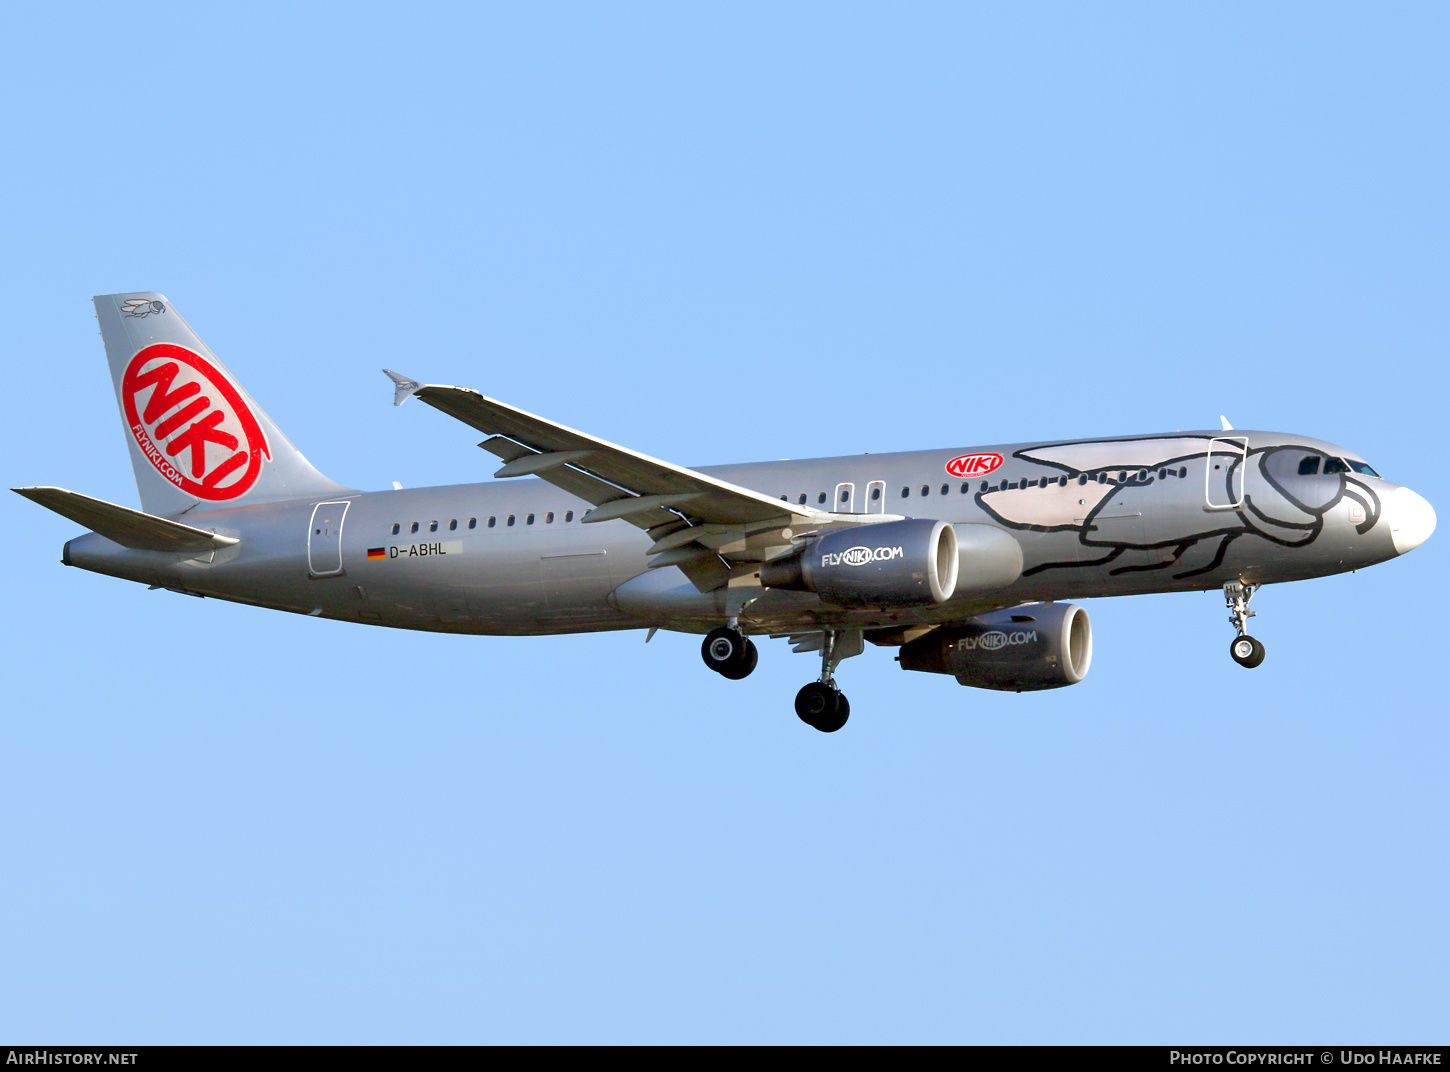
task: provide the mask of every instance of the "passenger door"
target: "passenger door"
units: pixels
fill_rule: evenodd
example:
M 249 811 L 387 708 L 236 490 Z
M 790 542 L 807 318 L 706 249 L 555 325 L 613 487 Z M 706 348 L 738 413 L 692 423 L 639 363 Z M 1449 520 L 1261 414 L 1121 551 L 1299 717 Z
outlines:
M 1210 440 L 1205 465 L 1205 499 L 1209 510 L 1232 510 L 1244 505 L 1244 476 L 1247 441 L 1246 437 L 1227 437 Z
M 332 501 L 317 504 L 312 513 L 308 535 L 308 564 L 310 577 L 336 576 L 344 572 L 342 558 L 342 537 L 343 525 L 350 501 Z

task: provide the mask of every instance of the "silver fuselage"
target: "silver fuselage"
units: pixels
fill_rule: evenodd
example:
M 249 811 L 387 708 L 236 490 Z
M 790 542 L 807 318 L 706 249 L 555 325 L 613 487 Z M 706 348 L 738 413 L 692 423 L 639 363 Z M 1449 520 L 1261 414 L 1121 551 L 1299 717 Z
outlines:
M 941 623 L 1024 602 L 1216 588 L 1231 580 L 1270 583 L 1334 574 L 1374 564 L 1399 554 L 1385 511 L 1398 485 L 1363 473 L 1299 476 L 1293 462 L 1303 452 L 1358 458 L 1335 445 L 1281 432 L 1184 433 L 703 467 L 698 471 L 768 495 L 844 514 L 877 512 L 1007 529 L 1022 547 L 1023 574 L 1011 584 L 986 591 L 968 586 L 947 602 L 926 607 L 842 610 L 826 607 L 811 593 L 759 589 L 746 600 L 739 621 L 752 632 L 786 632 L 829 624 L 863 627 Z M 506 481 L 308 498 L 186 512 L 182 521 L 241 542 L 203 555 L 130 550 L 92 532 L 66 544 L 66 564 L 155 586 L 327 618 L 398 628 L 497 635 L 536 635 L 656 626 L 700 633 L 720 624 L 727 612 L 721 592 L 699 593 L 675 567 L 648 570 L 649 535 L 624 520 L 580 523 L 590 505 L 534 477 Z M 1224 483 L 1214 468 L 1225 456 L 1184 447 L 1223 435 L 1243 444 L 1238 484 Z M 1002 464 L 985 476 L 949 476 L 947 462 L 972 453 L 1000 453 Z M 1104 466 L 1124 451 L 1141 464 Z M 731 583 L 737 589 L 760 583 L 748 577 Z

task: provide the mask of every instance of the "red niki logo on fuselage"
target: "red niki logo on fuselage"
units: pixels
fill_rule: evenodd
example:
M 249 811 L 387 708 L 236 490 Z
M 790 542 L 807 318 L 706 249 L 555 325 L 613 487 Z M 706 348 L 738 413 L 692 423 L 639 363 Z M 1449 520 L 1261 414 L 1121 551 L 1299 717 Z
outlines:
M 134 356 L 123 375 L 122 398 L 128 428 L 148 460 L 169 482 L 197 498 L 216 501 L 238 498 L 254 485 L 270 452 L 259 423 L 238 390 L 218 368 L 194 352 L 177 344 L 150 344 Z
M 948 473 L 956 477 L 969 477 L 991 473 L 1003 464 L 1003 455 L 996 453 L 975 453 L 956 457 L 947 462 L 945 468 Z

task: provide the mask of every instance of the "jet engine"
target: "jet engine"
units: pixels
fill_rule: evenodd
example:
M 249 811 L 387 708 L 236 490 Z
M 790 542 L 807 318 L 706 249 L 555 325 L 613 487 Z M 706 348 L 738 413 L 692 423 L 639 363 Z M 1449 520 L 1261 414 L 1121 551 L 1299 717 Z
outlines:
M 943 603 L 954 593 L 960 564 L 955 529 L 946 522 L 927 519 L 911 519 L 856 527 L 824 534 L 791 555 L 764 563 L 760 576 L 765 587 L 815 592 L 824 602 L 843 607 L 890 606 Z
M 943 627 L 901 647 L 899 661 L 903 669 L 954 675 L 961 685 L 1005 691 L 1035 691 L 1075 684 L 1084 678 L 1091 663 L 1092 641 L 1089 616 L 1082 607 L 1062 602 L 1021 606 L 976 617 L 962 624 Z

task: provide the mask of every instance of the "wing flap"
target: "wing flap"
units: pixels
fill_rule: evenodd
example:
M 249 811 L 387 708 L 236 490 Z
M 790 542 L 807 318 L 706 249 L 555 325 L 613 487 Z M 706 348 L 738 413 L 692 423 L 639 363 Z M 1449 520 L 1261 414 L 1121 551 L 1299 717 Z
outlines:
M 55 487 L 26 487 L 11 490 L 125 547 L 140 550 L 172 552 L 206 552 L 237 544 L 239 540 Z

